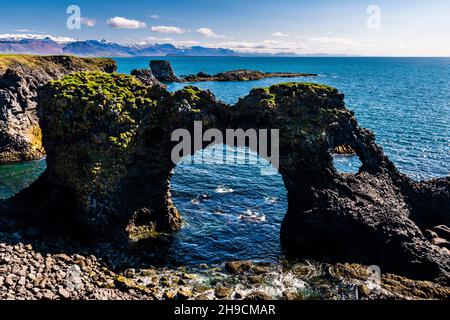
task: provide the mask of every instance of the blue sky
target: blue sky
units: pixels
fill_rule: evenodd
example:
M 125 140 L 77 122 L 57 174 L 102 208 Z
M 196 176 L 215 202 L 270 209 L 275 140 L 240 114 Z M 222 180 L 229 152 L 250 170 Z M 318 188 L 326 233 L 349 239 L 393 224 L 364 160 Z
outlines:
M 201 45 L 213 47 L 226 47 L 241 51 L 268 52 L 323 53 L 338 54 L 417 56 L 450 56 L 450 0 L 390 0 L 343 0 L 337 1 L 327 0 L 304 1 L 298 0 L 226 0 L 154 1 L 150 0 L 108 1 L 41 1 L 21 0 L 17 1 L 2 1 L 0 15 L 0 34 L 35 34 L 82 39 L 103 39 L 123 43 L 172 43 L 179 46 Z M 72 4 L 80 6 L 83 23 L 81 29 L 69 30 L 66 26 L 66 21 L 69 16 L 66 12 L 67 7 Z

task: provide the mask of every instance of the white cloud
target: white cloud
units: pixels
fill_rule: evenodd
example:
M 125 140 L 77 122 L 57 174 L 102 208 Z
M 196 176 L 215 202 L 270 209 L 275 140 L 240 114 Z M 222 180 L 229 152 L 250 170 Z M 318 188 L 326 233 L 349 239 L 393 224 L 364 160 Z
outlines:
M 163 38 L 153 37 L 147 37 L 143 40 L 150 41 L 171 41 L 174 39 L 167 37 Z
M 197 41 L 189 40 L 173 40 L 175 41 L 171 41 L 171 44 L 178 46 L 185 47 L 194 46 L 203 45 L 203 44 Z
M 26 29 L 14 29 L 15 32 L 26 33 L 30 33 L 35 32 L 34 30 Z
M 152 32 L 161 33 L 170 33 L 181 34 L 186 33 L 186 29 L 185 31 L 184 29 L 172 26 L 152 26 L 151 29 Z
M 289 35 L 282 32 L 275 32 L 271 34 L 273 35 L 271 36 L 280 37 L 289 37 Z
M 298 42 L 291 42 L 275 40 L 264 40 L 259 42 L 243 41 L 231 41 L 219 43 L 218 45 L 238 51 L 245 52 L 271 53 L 284 52 L 298 52 L 304 48 Z
M 77 41 L 75 39 L 67 37 L 63 37 L 47 35 L 39 34 L 0 34 L 0 40 L 11 41 L 17 41 L 25 39 L 30 39 L 41 40 L 47 38 L 51 39 L 53 41 L 60 43 L 65 43 Z
M 144 22 L 132 19 L 128 19 L 123 17 L 112 17 L 114 18 L 110 18 L 107 22 L 108 25 L 115 28 L 130 29 L 137 29 L 146 28 L 146 23 Z
M 352 39 L 341 37 L 314 37 L 312 38 L 308 38 L 308 41 L 314 42 L 322 44 L 330 44 L 349 45 L 354 45 L 358 43 Z
M 96 24 L 97 23 L 95 19 L 88 18 L 84 18 L 84 17 L 81 19 L 81 23 L 85 26 L 90 27 L 94 27 Z
M 199 34 L 207 38 L 224 38 L 224 36 L 218 34 L 211 29 L 209 28 L 203 27 L 196 30 Z
M 143 39 L 138 41 L 130 39 L 128 42 L 129 43 L 133 45 L 141 46 L 145 46 L 150 44 L 161 43 L 172 43 L 174 39 L 170 38 L 166 37 L 167 38 L 149 37 L 147 37 Z
M 155 19 L 159 19 L 160 18 L 159 15 L 155 14 L 154 14 L 150 16 L 150 18 Z

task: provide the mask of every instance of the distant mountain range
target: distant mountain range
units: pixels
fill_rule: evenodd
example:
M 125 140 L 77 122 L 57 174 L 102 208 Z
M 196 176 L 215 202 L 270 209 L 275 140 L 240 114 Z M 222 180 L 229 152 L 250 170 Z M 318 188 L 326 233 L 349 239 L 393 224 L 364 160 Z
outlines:
M 273 54 L 263 53 L 240 52 L 225 48 L 213 48 L 200 46 L 182 47 L 177 47 L 171 44 L 120 44 L 107 41 L 88 40 L 82 41 L 64 37 L 55 37 L 48 35 L 18 34 L 0 34 L 0 54 L 25 54 L 48 55 L 71 55 L 97 57 L 123 57 L 146 56 L 245 56 L 249 57 L 268 56 L 288 57 L 293 56 L 309 56 L 318 57 L 331 55 L 321 53 L 300 55 L 295 53 L 286 52 Z M 332 55 L 335 56 L 347 56 L 345 55 Z
M 236 56 L 240 54 L 232 50 L 223 48 L 209 48 L 200 46 L 184 47 L 177 47 L 171 44 L 153 44 L 125 45 L 104 41 L 91 40 L 83 41 L 55 41 L 53 37 L 35 38 L 30 38 L 5 37 L 0 39 L 0 54 L 28 54 L 51 55 L 60 55 L 64 54 L 69 55 L 103 57 L 122 57 L 145 56 L 164 56 L 168 55 L 175 56 Z

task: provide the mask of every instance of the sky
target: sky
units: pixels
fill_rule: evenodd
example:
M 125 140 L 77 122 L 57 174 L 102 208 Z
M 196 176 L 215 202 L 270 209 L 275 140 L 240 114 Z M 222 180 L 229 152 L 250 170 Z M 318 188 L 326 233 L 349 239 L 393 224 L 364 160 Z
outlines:
M 243 52 L 275 53 L 286 52 L 302 54 L 327 53 L 372 56 L 450 56 L 450 0 L 339 0 L 310 0 L 192 0 L 186 1 L 174 0 L 83 1 L 18 0 L 14 1 L 2 1 L 0 12 L 0 35 L 22 34 L 45 35 L 84 40 L 96 39 L 122 43 L 171 43 L 177 46 L 191 46 L 196 45 L 228 48 Z M 70 5 L 77 5 L 81 11 L 81 28 L 71 29 L 67 28 L 67 20 L 74 17 L 66 11 Z

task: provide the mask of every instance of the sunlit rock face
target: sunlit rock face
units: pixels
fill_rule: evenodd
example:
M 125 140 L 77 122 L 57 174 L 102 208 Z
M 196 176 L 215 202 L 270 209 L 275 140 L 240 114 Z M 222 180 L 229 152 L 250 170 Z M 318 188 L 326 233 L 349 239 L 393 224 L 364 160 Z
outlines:
M 149 69 L 135 69 L 131 71 L 131 75 L 133 76 L 143 84 L 147 86 L 155 86 L 153 85 L 161 86 L 165 86 L 159 82 L 154 76 L 151 70 Z
M 204 129 L 216 128 L 223 132 L 228 128 L 279 129 L 279 167 L 288 195 L 288 210 L 281 228 L 281 237 L 288 254 L 297 257 L 336 261 L 348 261 L 379 265 L 384 270 L 421 278 L 449 277 L 450 257 L 448 251 L 435 245 L 424 237 L 421 228 L 429 224 L 448 224 L 449 204 L 449 179 L 416 183 L 399 173 L 375 142 L 373 133 L 359 126 L 352 112 L 345 107 L 344 96 L 334 88 L 310 83 L 288 83 L 253 90 L 232 107 L 218 102 L 212 93 L 189 86 L 173 94 L 158 86 L 147 87 L 130 76 L 98 73 L 78 73 L 45 85 L 39 94 L 39 110 L 44 146 L 48 154 L 47 172 L 32 186 L 11 200 L 16 211 L 31 212 L 26 208 L 32 206 L 41 218 L 51 215 L 49 223 L 58 218 L 69 224 L 76 223 L 86 229 L 91 237 L 120 239 L 128 237 L 139 239 L 155 236 L 161 232 L 175 231 L 181 227 L 181 216 L 171 201 L 169 181 L 174 164 L 171 159 L 171 152 L 176 142 L 171 141 L 172 132 L 180 127 L 194 133 L 194 121 L 201 121 Z M 344 144 L 362 160 L 358 174 L 340 174 L 333 167 L 332 152 Z
M 38 87 L 49 81 L 59 79 L 70 73 L 80 71 L 94 71 L 113 72 L 117 69 L 115 62 L 111 59 L 82 58 L 65 56 L 54 56 L 0 55 L 0 163 L 4 163 L 40 159 L 46 154 L 41 141 L 42 136 L 36 112 L 36 99 Z

